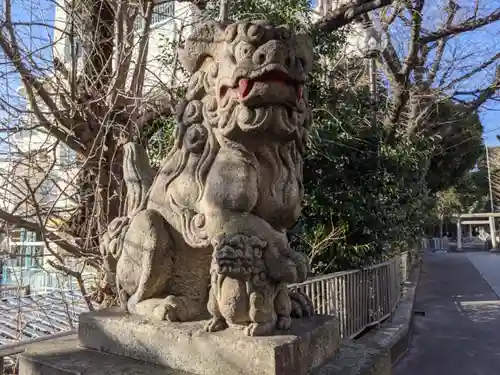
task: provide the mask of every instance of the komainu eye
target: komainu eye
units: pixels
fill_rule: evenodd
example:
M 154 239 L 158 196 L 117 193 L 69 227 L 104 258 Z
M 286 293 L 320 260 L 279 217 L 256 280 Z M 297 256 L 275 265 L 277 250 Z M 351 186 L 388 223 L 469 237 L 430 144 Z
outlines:
M 237 60 L 240 61 L 249 58 L 251 58 L 253 54 L 255 51 L 255 47 L 249 43 L 241 41 L 236 47 L 234 53 Z

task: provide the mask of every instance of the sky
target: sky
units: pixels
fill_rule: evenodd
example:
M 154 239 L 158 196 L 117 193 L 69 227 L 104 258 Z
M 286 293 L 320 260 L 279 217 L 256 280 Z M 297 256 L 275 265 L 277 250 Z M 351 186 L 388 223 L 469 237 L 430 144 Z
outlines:
M 470 50 L 471 53 L 476 53 L 480 54 L 481 51 L 489 51 L 489 57 L 500 52 L 500 20 L 478 31 L 467 33 L 460 37 L 463 42 L 462 46 Z M 484 129 L 484 133 L 483 138 L 487 146 L 496 146 L 500 145 L 500 141 L 497 140 L 497 135 L 500 135 L 500 102 L 489 101 L 482 109 L 480 116 Z M 489 11 L 500 8 L 500 0 L 482 0 L 484 6 L 489 8 Z M 473 82 L 476 80 L 480 81 L 486 77 L 479 75 Z M 490 82 L 493 71 L 490 70 L 488 78 Z M 472 0 L 463 0 L 461 2 L 472 3 Z M 483 55 L 483 61 L 485 60 Z
M 465 34 L 453 42 L 454 49 L 471 56 L 466 60 L 473 63 L 475 61 L 480 62 L 485 60 L 487 54 L 493 52 L 499 52 L 498 41 L 500 37 L 500 21 L 495 24 L 489 26 L 478 32 L 473 32 Z M 13 16 L 16 20 L 52 23 L 54 18 L 54 2 L 50 0 L 13 0 Z M 484 139 L 488 146 L 500 145 L 495 135 L 500 134 L 500 103 L 491 103 L 481 111 L 481 119 L 485 130 Z M 21 40 L 30 44 L 33 49 L 46 44 L 47 40 L 51 38 L 51 30 L 45 27 L 35 27 L 30 30 L 26 28 L 22 30 Z M 432 17 L 432 13 L 435 7 L 438 7 L 449 0 L 427 0 L 427 8 L 429 27 L 435 27 L 439 21 Z M 0 95 L 14 101 L 13 93 L 15 90 L 14 86 L 20 87 L 19 81 L 13 83 L 11 74 L 8 84 L 0 84 Z M 479 0 L 486 11 L 500 7 L 500 0 Z M 488 77 L 484 74 L 472 78 L 467 83 L 471 88 L 487 81 Z M 473 0 L 456 0 L 464 8 L 470 8 Z M 315 6 L 316 0 L 312 0 L 311 5 Z M 0 54 L 0 65 L 3 58 Z
M 473 70 L 500 52 L 500 45 L 498 41 L 500 37 L 500 21 L 477 30 L 461 34 L 447 41 L 447 47 L 443 56 L 441 68 L 436 80 L 437 82 L 446 73 L 448 77 L 446 82 L 450 82 Z M 488 146 L 492 146 L 500 144 L 496 137 L 500 132 L 500 120 L 498 116 L 500 112 L 500 104 L 491 101 L 481 108 L 480 116 L 484 129 L 483 139 Z M 424 10 L 424 19 L 423 28 L 429 30 L 438 30 L 442 28 L 448 15 L 442 11 L 447 7 L 449 0 L 427 0 Z M 492 81 L 495 73 L 495 64 L 455 86 L 455 90 L 467 92 L 485 88 Z M 396 21 L 393 25 L 391 34 L 397 51 L 405 51 L 404 56 L 406 54 L 409 37 L 408 32 L 408 27 L 401 22 Z M 454 24 L 459 23 L 473 15 L 475 0 L 454 0 L 458 3 L 459 9 Z M 479 0 L 479 17 L 486 15 L 500 8 L 500 0 Z M 434 60 L 434 49 L 429 56 L 429 66 Z M 459 97 L 463 100 L 470 100 L 474 98 L 469 95 Z
M 491 109 L 483 111 L 481 115 L 481 120 L 485 129 L 485 133 L 483 138 L 487 146 L 496 146 L 500 145 L 497 135 L 500 135 L 500 104 L 490 105 Z

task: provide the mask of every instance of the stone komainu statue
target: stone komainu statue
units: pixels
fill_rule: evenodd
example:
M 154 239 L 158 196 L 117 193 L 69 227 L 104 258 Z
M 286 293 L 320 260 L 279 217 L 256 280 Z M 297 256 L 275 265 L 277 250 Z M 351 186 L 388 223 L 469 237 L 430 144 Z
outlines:
M 302 155 L 310 117 L 304 84 L 312 63 L 312 47 L 308 35 L 295 33 L 285 26 L 275 27 L 263 21 L 242 21 L 224 25 L 214 22 L 203 23 L 194 30 L 180 53 L 180 60 L 191 75 L 185 100 L 178 108 L 175 144 L 154 179 L 143 149 L 134 143 L 126 144 L 124 168 L 128 214 L 111 222 L 102 242 L 101 249 L 112 268 L 116 268 L 116 282 L 121 303 L 131 312 L 169 321 L 190 321 L 210 314 L 212 318 L 207 325 L 208 332 L 232 326 L 243 327 L 248 335 L 267 335 L 275 329 L 289 329 L 291 314 L 308 315 L 312 313 L 311 303 L 304 295 L 287 291 L 286 284 L 305 281 L 309 270 L 307 258 L 290 248 L 285 231 L 295 223 L 300 213 L 303 194 L 302 173 Z

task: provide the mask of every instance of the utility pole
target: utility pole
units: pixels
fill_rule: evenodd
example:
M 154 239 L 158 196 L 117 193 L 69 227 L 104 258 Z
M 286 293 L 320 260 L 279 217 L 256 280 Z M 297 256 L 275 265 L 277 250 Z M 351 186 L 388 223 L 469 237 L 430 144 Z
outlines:
M 377 115 L 376 117 L 378 99 L 377 82 L 376 61 L 374 56 L 370 56 L 367 62 L 368 64 L 368 71 L 370 83 L 370 95 L 372 114 L 372 126 L 375 127 L 377 123 Z
M 490 196 L 491 212 L 494 213 L 494 201 L 492 189 L 491 178 L 491 172 L 489 156 L 489 149 L 487 145 L 486 147 L 486 158 L 488 174 L 489 190 Z
M 375 26 L 373 18 L 368 14 L 366 14 L 361 21 L 364 29 L 364 33 L 361 46 L 357 46 L 366 61 L 369 80 L 370 101 L 371 113 L 371 123 L 372 129 L 378 133 L 377 150 L 377 160 L 376 171 L 377 177 L 381 170 L 381 159 L 380 155 L 381 149 L 381 136 L 380 129 L 378 129 L 377 116 L 378 94 L 378 83 L 376 59 L 385 48 L 382 39 L 382 34 Z
M 491 213 L 494 213 L 495 209 L 494 208 L 494 201 L 491 180 L 491 172 L 489 156 L 489 149 L 487 145 L 486 148 L 486 158 L 488 174 L 489 190 L 490 195 Z M 495 217 L 493 216 L 489 216 L 490 229 L 492 248 L 492 250 L 496 250 L 497 246 L 496 229 Z

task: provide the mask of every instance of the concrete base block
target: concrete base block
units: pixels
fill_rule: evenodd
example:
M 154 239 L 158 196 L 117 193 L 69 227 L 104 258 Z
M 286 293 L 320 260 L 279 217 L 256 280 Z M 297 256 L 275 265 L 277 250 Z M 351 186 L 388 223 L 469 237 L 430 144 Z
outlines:
M 117 310 L 101 310 L 103 311 L 81 314 L 79 321 L 79 341 L 82 346 L 104 352 L 201 375 L 305 375 L 318 368 L 336 353 L 339 346 L 339 334 L 338 321 L 332 316 L 318 316 L 308 319 L 295 320 L 292 330 L 282 335 L 267 337 L 245 337 L 242 332 L 231 329 L 215 333 L 203 333 L 204 322 L 175 323 L 147 321 L 140 317 L 131 315 Z
M 55 339 L 31 345 L 28 351 L 20 355 L 19 364 L 19 375 L 194 375 L 183 371 L 169 369 L 156 365 L 145 363 L 130 359 L 123 358 L 78 347 L 78 340 L 76 335 Z
M 19 375 L 197 375 L 189 372 L 167 368 L 162 366 L 121 357 L 79 347 L 77 337 L 72 336 L 55 339 L 30 345 L 28 351 L 20 355 L 19 368 Z M 321 366 L 312 371 L 309 375 L 391 375 L 390 357 L 388 351 L 377 346 L 359 342 L 345 341 L 341 345 L 334 356 Z M 289 375 L 296 375 L 293 371 Z M 238 374 L 245 375 L 244 371 Z

